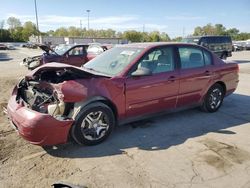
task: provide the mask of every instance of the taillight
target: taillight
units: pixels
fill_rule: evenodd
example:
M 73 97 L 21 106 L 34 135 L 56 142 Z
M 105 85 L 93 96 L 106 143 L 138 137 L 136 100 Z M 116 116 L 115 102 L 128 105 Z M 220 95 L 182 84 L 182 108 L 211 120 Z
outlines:
M 239 73 L 239 65 L 237 63 L 237 73 Z

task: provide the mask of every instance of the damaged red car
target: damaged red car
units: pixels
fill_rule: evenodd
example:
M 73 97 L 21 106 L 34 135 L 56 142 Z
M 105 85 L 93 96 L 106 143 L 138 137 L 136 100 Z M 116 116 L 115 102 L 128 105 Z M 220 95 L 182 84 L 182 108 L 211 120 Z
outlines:
M 208 112 L 216 112 L 222 104 L 224 97 L 235 91 L 238 83 L 238 65 L 234 63 L 226 63 L 211 52 L 200 46 L 190 44 L 174 43 L 142 43 L 117 46 L 103 53 L 85 64 L 81 68 L 59 63 L 51 63 L 40 67 L 32 71 L 20 81 L 14 89 L 8 104 L 7 111 L 11 121 L 23 138 L 36 145 L 53 145 L 67 142 L 71 135 L 75 141 L 80 144 L 92 145 L 100 143 L 110 135 L 115 125 L 122 124 L 150 117 L 157 114 L 175 109 L 198 106 Z

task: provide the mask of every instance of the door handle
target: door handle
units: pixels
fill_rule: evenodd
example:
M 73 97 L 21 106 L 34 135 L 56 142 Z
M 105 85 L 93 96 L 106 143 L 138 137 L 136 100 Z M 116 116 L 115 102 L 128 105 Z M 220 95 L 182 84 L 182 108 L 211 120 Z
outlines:
M 171 76 L 168 78 L 168 82 L 173 82 L 177 79 L 176 78 L 175 76 Z
M 207 76 L 213 75 L 212 74 L 212 72 L 207 70 L 205 72 L 206 77 Z

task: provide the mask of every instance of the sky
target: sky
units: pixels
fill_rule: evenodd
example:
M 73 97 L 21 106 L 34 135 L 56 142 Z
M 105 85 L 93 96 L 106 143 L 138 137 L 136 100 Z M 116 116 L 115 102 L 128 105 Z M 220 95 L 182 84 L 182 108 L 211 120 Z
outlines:
M 166 32 L 172 38 L 179 36 L 185 36 L 193 33 L 195 26 L 204 26 L 209 23 L 214 24 L 221 23 L 227 28 L 236 28 L 243 32 L 250 32 L 250 0 L 176 0 L 121 0 L 36 0 L 37 2 L 39 29 L 44 32 L 50 30 L 54 30 L 60 27 L 67 27 L 71 26 L 80 27 L 80 19 L 83 27 L 87 28 L 88 23 L 88 19 L 86 10 L 90 10 L 89 17 L 90 29 L 106 29 L 110 28 L 118 31 L 133 30 L 149 32 L 154 31 Z M 34 0 L 1 0 L 0 7 L 0 20 L 7 20 L 8 17 L 13 16 L 20 19 L 22 23 L 29 21 L 36 23 L 35 15 Z M 4 27 L 8 27 L 7 22 Z

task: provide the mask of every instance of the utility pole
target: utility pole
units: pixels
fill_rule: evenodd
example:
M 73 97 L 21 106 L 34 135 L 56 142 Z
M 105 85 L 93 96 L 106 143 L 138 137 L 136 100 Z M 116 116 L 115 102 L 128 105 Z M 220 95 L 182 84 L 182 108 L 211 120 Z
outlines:
M 37 11 L 37 7 L 36 0 L 34 0 L 35 8 L 36 19 L 36 23 L 38 35 L 37 37 L 39 37 L 39 32 L 40 34 L 39 30 L 38 17 Z M 37 38 L 37 42 L 39 42 L 39 38 Z
M 39 31 L 38 19 L 37 8 L 36 0 L 34 0 L 35 7 L 36 21 L 37 30 Z
M 90 10 L 86 10 L 88 18 L 88 31 L 89 29 L 89 18 Z
M 80 20 L 80 24 L 81 34 L 81 38 L 83 36 L 82 25 L 82 20 Z

